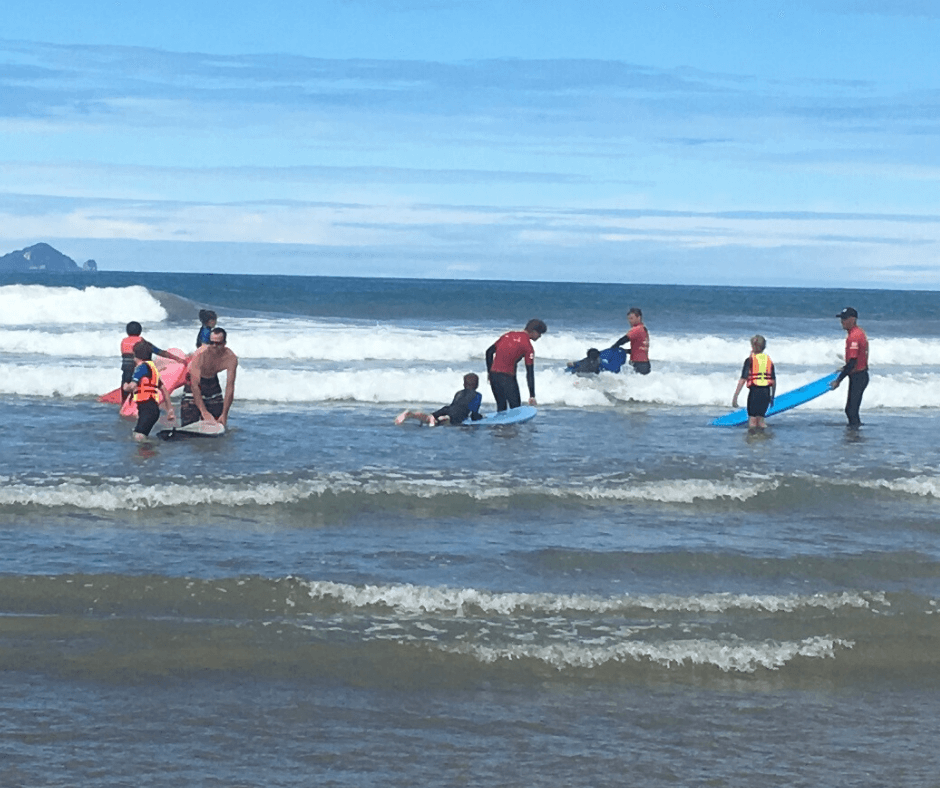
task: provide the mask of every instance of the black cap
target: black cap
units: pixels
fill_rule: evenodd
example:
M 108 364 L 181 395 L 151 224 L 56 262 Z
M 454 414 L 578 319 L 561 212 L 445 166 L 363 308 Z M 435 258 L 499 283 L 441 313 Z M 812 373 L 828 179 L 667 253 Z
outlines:
M 854 308 L 850 307 L 845 307 L 840 313 L 836 315 L 839 319 L 844 319 L 852 317 L 857 318 L 859 313 Z

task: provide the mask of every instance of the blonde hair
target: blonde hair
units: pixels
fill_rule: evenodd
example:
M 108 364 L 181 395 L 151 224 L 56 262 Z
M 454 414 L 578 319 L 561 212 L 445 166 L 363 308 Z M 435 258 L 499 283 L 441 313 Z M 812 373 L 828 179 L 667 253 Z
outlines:
M 755 334 L 750 340 L 751 344 L 758 352 L 762 352 L 766 347 L 766 338 L 759 334 Z

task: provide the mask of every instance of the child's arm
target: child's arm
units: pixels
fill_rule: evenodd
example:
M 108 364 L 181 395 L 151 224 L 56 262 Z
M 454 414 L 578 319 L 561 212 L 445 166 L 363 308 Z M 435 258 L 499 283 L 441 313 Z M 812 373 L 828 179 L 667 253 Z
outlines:
M 165 406 L 167 412 L 168 420 L 173 422 L 175 419 L 175 412 L 170 397 L 170 393 L 161 379 L 159 382 L 159 390 L 162 397 L 162 401 Z

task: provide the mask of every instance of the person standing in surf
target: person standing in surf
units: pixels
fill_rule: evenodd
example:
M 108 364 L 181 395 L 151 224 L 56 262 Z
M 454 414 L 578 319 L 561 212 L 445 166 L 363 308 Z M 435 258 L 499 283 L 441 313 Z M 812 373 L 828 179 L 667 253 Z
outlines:
M 533 319 L 526 324 L 524 331 L 507 332 L 486 350 L 486 363 L 489 382 L 499 411 L 504 411 L 508 408 L 518 408 L 521 404 L 521 396 L 516 374 L 518 361 L 524 358 L 529 396 L 528 404 L 535 407 L 534 349 L 531 342 L 537 341 L 548 330 L 543 320 Z
M 126 324 L 126 336 L 121 342 L 120 348 L 122 360 L 121 364 L 122 376 L 121 382 L 122 398 L 126 399 L 130 394 L 125 387 L 131 380 L 138 364 L 134 354 L 134 349 L 138 342 L 144 341 L 150 346 L 152 355 L 157 355 L 185 365 L 188 360 L 184 357 L 180 357 L 167 351 L 162 350 L 150 343 L 142 337 L 142 325 L 136 321 L 132 321 Z
M 850 429 L 858 429 L 861 425 L 859 412 L 863 394 L 869 382 L 868 353 L 868 337 L 857 323 L 858 314 L 855 308 L 846 307 L 836 316 L 840 318 L 843 329 L 847 332 L 845 348 L 845 364 L 839 372 L 838 378 L 829 385 L 835 390 L 844 378 L 849 377 L 849 386 L 845 411 Z
M 197 349 L 208 343 L 212 329 L 217 325 L 217 314 L 214 310 L 201 309 L 198 315 L 201 322 L 201 327 L 197 336 L 196 345 Z
M 765 418 L 767 410 L 773 403 L 776 385 L 775 369 L 772 360 L 765 352 L 766 344 L 765 338 L 758 334 L 751 338 L 751 355 L 745 360 L 732 401 L 732 408 L 738 408 L 738 395 L 746 384 L 749 390 L 747 403 L 748 423 L 749 430 L 758 429 L 763 430 L 766 426 Z
M 629 361 L 635 372 L 645 375 L 650 373 L 651 369 L 649 358 L 649 333 L 643 322 L 641 309 L 637 307 L 631 307 L 627 314 L 627 318 L 631 329 L 612 346 L 619 348 L 628 343 L 630 344 Z
M 129 382 L 122 385 L 123 390 L 134 399 L 137 406 L 138 420 L 133 432 L 135 440 L 141 441 L 148 437 L 153 427 L 159 419 L 160 401 L 158 393 L 166 407 L 169 421 L 174 421 L 175 415 L 169 392 L 166 388 L 152 359 L 154 348 L 145 340 L 140 340 L 133 347 L 133 356 L 137 365 Z
M 210 333 L 209 341 L 193 354 L 190 363 L 180 408 L 181 424 L 185 426 L 201 420 L 211 423 L 218 423 L 227 426 L 227 418 L 234 399 L 234 389 L 238 360 L 234 352 L 227 348 L 227 334 L 224 328 L 216 327 Z M 226 385 L 224 397 L 218 376 L 221 371 L 226 371 Z

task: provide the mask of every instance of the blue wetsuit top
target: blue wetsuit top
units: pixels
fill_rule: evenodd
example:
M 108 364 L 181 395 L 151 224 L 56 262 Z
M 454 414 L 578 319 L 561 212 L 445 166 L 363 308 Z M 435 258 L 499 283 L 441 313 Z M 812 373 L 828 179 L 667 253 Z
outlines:
M 139 384 L 143 378 L 149 378 L 151 375 L 151 371 L 149 367 L 146 363 L 141 363 L 136 368 L 132 377 L 132 381 Z
M 205 325 L 200 328 L 196 341 L 196 347 L 199 348 L 204 344 L 208 344 L 210 337 L 212 329 Z

